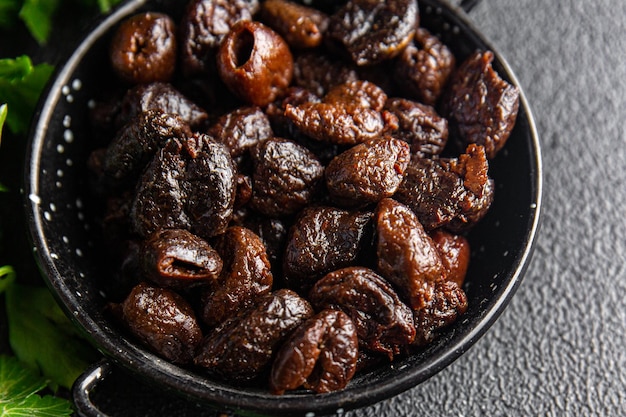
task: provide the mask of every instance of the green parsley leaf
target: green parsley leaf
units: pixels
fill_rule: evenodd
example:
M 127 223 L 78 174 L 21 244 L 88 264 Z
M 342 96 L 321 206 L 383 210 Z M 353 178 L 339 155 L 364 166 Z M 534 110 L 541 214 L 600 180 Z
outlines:
M 59 5 L 59 0 L 25 0 L 18 15 L 22 20 L 38 43 L 43 45 L 47 42 L 52 26 L 52 18 Z
M 5 104 L 7 104 L 6 116 L 6 123 L 13 133 L 18 134 L 22 134 L 27 131 L 35 108 L 41 93 L 53 71 L 53 67 L 47 64 L 41 64 L 33 66 L 31 59 L 27 56 L 21 56 L 14 59 L 0 59 L 0 96 Z
M 13 402 L 3 405 L 1 417 L 58 417 L 71 416 L 73 411 L 71 403 L 67 400 L 48 395 L 42 397 L 35 395 L 25 398 L 21 403 Z
M 2 294 L 15 280 L 16 275 L 15 272 L 11 266 L 7 265 L 0 267 L 0 294 Z
M 1 144 L 3 126 L 7 116 L 8 111 L 8 107 L 7 104 L 3 104 L 1 105 L 0 106 L 0 142 Z
M 69 416 L 73 413 L 71 403 L 67 400 L 50 396 L 42 397 L 36 394 L 46 387 L 47 381 L 25 367 L 16 358 L 5 356 L 0 356 L 0 417 L 56 417 Z
M 38 370 L 46 377 L 50 379 L 53 389 L 55 384 L 65 387 L 70 388 L 77 377 L 85 370 L 87 366 L 98 358 L 96 351 L 81 337 L 75 327 L 63 313 L 46 287 L 29 287 L 15 283 L 6 289 L 6 304 L 9 333 L 9 343 L 16 356 L 23 362 L 34 369 Z
M 120 3 L 122 1 L 120 0 L 98 0 L 98 5 L 100 9 L 101 13 L 109 13 L 113 6 L 114 6 Z
M 10 401 L 19 401 L 44 389 L 47 385 L 46 380 L 42 378 L 29 369 L 23 366 L 16 358 L 3 355 L 0 358 L 0 404 L 4 404 Z

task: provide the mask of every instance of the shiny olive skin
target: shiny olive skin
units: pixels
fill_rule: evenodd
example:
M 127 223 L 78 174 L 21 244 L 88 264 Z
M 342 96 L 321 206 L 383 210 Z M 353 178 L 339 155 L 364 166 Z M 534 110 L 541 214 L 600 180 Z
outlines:
M 247 103 L 259 106 L 264 106 L 272 102 L 288 88 L 293 76 L 293 57 L 287 44 L 281 36 L 268 27 L 261 23 L 252 21 L 239 21 L 231 29 L 222 42 L 217 57 L 218 71 L 222 80 L 233 93 Z
M 446 84 L 456 65 L 456 60 L 450 49 L 426 29 L 418 28 L 415 32 L 414 41 L 406 47 L 395 62 L 394 67 L 394 78 L 402 82 L 402 87 L 407 93 L 408 97 L 413 98 L 424 104 L 434 106 L 445 88 Z
M 235 23 L 240 20 L 250 20 L 259 7 L 259 0 L 192 0 L 187 2 L 184 15 L 180 24 L 180 63 L 183 75 L 190 77 L 201 75 L 213 75 L 215 71 L 215 57 L 221 42 Z
M 417 216 L 406 206 L 392 199 L 388 198 L 380 201 L 377 207 L 376 215 L 377 255 L 377 271 L 405 295 L 413 309 L 420 309 L 429 303 L 433 298 L 434 284 L 444 278 L 444 269 L 436 247 L 419 222 Z
M 333 202 L 342 207 L 358 207 L 377 202 L 384 198 L 393 196 L 401 183 L 410 158 L 410 148 L 407 142 L 387 136 L 379 139 L 372 139 L 351 148 L 334 158 L 328 165 L 325 171 L 326 187 Z
M 483 145 L 488 159 L 493 159 L 506 143 L 515 124 L 519 108 L 520 94 L 519 88 L 502 79 L 492 66 L 494 55 L 492 51 L 477 51 L 461 63 L 461 64 L 451 77 L 447 91 L 442 99 L 443 115 L 448 117 L 450 125 L 460 139 L 457 146 L 462 149 L 469 144 Z
M 256 304 L 237 315 L 231 317 L 207 335 L 199 347 L 194 360 L 194 364 L 205 369 L 210 373 L 220 375 L 231 381 L 246 381 L 256 377 L 271 365 L 271 361 L 275 353 L 290 333 L 306 320 L 315 314 L 309 302 L 292 291 L 287 289 L 280 289 L 272 293 L 269 293 L 257 298 Z
M 301 49 L 318 47 L 322 42 L 324 32 L 328 25 L 328 16 L 322 12 L 313 8 L 287 0 L 266 0 L 261 5 L 261 19 L 280 34 L 291 47 Z
M 175 363 L 186 364 L 191 362 L 196 348 L 202 342 L 202 332 L 197 322 L 192 308 L 184 298 L 172 290 L 160 288 L 144 283 L 140 283 L 135 287 L 119 307 L 123 319 L 128 329 L 140 340 L 153 351 L 163 357 Z
M 301 386 L 317 393 L 325 393 L 344 389 L 356 371 L 359 352 L 357 330 L 349 316 L 340 310 L 325 309 L 299 326 L 285 342 L 274 360 L 270 376 L 270 389 L 275 394 L 282 394 L 286 391 L 296 389 Z
M 150 12 L 135 15 L 122 22 L 115 33 L 110 46 L 110 59 L 114 72 L 124 81 L 134 84 L 148 83 L 157 81 L 166 82 L 172 79 L 176 66 L 177 49 L 176 26 L 172 18 L 165 14 Z
M 415 329 L 412 311 L 402 300 L 388 281 L 371 269 L 357 266 L 352 266 L 333 271 L 317 281 L 309 293 L 309 299 L 311 303 L 318 311 L 327 308 L 339 308 L 347 314 L 352 320 L 357 329 L 360 347 L 384 354 L 391 360 L 413 342 L 415 337 Z
M 202 297 L 203 306 L 201 316 L 204 322 L 213 328 L 243 310 L 251 306 L 263 295 L 267 294 L 272 289 L 273 277 L 265 246 L 259 236 L 247 228 L 236 226 L 232 226 L 216 239 L 215 247 L 225 263 L 217 287 Z
M 178 289 L 182 289 L 203 283 L 211 283 L 216 281 L 223 267 L 223 262 L 219 255 L 206 241 L 184 229 L 161 229 L 145 240 L 140 253 L 141 267 L 145 277 L 160 286 Z
M 451 233 L 441 229 L 438 229 L 429 234 L 432 239 L 439 254 L 446 273 L 446 280 L 455 282 L 460 287 L 463 285 L 469 264 L 471 254 L 469 241 L 464 236 Z

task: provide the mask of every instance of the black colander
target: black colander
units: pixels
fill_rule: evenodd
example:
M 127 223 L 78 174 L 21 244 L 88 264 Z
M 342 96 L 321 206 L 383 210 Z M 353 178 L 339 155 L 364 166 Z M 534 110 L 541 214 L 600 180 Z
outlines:
M 469 237 L 473 251 L 465 287 L 470 305 L 466 314 L 423 351 L 357 375 L 345 390 L 322 395 L 302 391 L 279 396 L 269 395 L 266 388 L 243 388 L 164 361 L 127 336 L 104 312 L 106 301 L 102 283 L 106 278 L 101 267 L 106 252 L 100 247 L 85 162 L 94 145 L 89 133 L 88 114 L 91 103 L 113 79 L 107 60 L 106 52 L 112 28 L 127 16 L 143 10 L 165 11 L 179 16 L 182 2 L 178 0 L 145 1 L 137 0 L 125 3 L 102 21 L 78 46 L 56 74 L 43 97 L 32 131 L 25 177 L 25 203 L 36 257 L 51 289 L 66 312 L 104 356 L 103 361 L 96 364 L 78 380 L 73 393 L 78 412 L 82 415 L 101 415 L 96 406 L 91 403 L 89 393 L 108 375 L 122 368 L 149 384 L 173 391 L 191 400 L 219 409 L 242 413 L 313 416 L 334 413 L 365 406 L 400 393 L 420 383 L 440 371 L 461 355 L 487 331 L 509 302 L 520 282 L 530 259 L 539 221 L 542 179 L 539 141 L 531 113 L 523 91 L 516 125 L 507 144 L 490 166 L 490 174 L 496 182 L 495 200 L 487 216 Z M 459 63 L 476 49 L 489 49 L 495 52 L 494 67 L 504 79 L 519 86 L 517 79 L 503 58 L 466 18 L 462 9 L 439 0 L 420 0 L 421 23 L 450 46 Z M 463 0 L 460 5 L 467 11 L 478 2 Z

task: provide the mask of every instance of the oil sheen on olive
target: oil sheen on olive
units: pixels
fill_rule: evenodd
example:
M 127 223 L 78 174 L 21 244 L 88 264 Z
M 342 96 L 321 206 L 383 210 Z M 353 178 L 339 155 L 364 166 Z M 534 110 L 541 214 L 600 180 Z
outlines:
M 114 71 L 123 81 L 134 84 L 140 84 L 158 81 L 169 82 L 173 77 L 177 61 L 177 28 L 172 18 L 162 13 L 147 12 L 132 16 L 120 24 L 113 37 L 110 47 L 110 60 Z

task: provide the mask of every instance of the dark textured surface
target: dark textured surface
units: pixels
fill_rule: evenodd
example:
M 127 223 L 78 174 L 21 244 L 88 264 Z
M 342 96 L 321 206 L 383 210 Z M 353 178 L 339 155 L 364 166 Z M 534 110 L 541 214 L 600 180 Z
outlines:
M 626 157 L 624 118 L 626 110 L 626 2 L 620 0 L 578 1 L 483 0 L 472 12 L 470 18 L 505 57 L 518 77 L 534 113 L 543 147 L 544 175 L 543 222 L 533 259 L 525 278 L 508 308 L 487 334 L 456 362 L 426 382 L 394 398 L 347 414 L 352 417 L 439 416 L 623 415 L 626 409 L 626 236 Z M 205 415 L 193 407 L 184 408 L 181 402 L 149 390 L 140 390 L 131 395 L 125 387 L 129 378 L 121 377 L 110 383 L 118 394 L 103 393 L 97 397 L 112 415 L 161 415 L 165 408 L 168 415 Z M 132 408 L 118 406 L 127 401 L 134 404 Z

